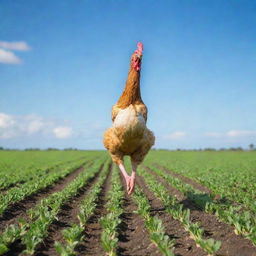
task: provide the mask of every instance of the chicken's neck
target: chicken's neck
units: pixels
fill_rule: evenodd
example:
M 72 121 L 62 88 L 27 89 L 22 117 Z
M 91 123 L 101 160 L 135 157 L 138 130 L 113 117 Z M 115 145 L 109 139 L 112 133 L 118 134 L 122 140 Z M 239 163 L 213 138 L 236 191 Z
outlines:
M 118 107 L 122 108 L 123 109 L 127 107 L 131 104 L 136 104 L 143 103 L 140 92 L 140 71 L 135 71 L 133 67 L 131 67 L 129 72 L 128 77 L 125 88 L 122 94 L 117 103 Z

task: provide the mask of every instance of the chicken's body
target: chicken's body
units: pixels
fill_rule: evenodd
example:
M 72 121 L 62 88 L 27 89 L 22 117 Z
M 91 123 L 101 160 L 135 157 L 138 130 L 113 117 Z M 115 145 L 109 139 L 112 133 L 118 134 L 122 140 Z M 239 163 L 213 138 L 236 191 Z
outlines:
M 147 111 L 145 104 L 132 104 L 127 107 L 123 109 L 121 109 L 115 106 L 113 107 L 113 111 L 118 111 L 115 120 L 113 122 L 113 126 L 106 131 L 104 137 L 104 145 L 109 151 L 114 162 L 118 164 L 123 163 L 123 155 L 130 155 L 132 160 L 138 164 L 140 164 L 145 156 L 148 152 L 151 147 L 154 143 L 154 136 L 152 132 L 146 127 L 146 120 L 144 116 Z
M 152 132 L 146 127 L 147 117 L 147 108 L 141 99 L 140 90 L 140 68 L 142 52 L 142 45 L 140 49 L 138 43 L 138 47 L 141 51 L 137 50 L 132 56 L 130 69 L 127 82 L 123 93 L 119 99 L 116 105 L 113 106 L 112 111 L 112 116 L 113 126 L 106 131 L 104 135 L 104 144 L 110 153 L 113 161 L 118 165 L 124 176 L 126 172 L 123 165 L 123 159 L 124 155 L 129 155 L 131 158 L 133 168 L 134 176 L 136 171 L 137 165 L 141 163 L 148 152 L 154 143 L 155 138 Z

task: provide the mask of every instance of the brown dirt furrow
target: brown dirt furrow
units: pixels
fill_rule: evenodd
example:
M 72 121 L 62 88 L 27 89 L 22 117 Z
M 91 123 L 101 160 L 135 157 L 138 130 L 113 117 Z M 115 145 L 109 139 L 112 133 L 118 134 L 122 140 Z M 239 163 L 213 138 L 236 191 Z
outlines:
M 208 188 L 199 183 L 194 180 L 177 173 L 158 164 L 154 164 L 154 166 L 163 170 L 175 177 L 190 185 L 199 190 L 206 193 L 211 193 L 211 190 Z
M 7 187 L 0 189 L 0 193 L 5 194 L 9 191 L 8 190 L 14 187 L 16 187 L 25 183 L 34 179 L 36 178 L 34 176 L 32 179 L 32 177 L 27 180 L 20 180 L 10 184 Z M 49 173 L 53 169 L 59 166 L 73 162 L 77 161 L 83 158 L 78 158 L 80 159 L 70 160 L 66 162 L 60 163 L 62 164 L 57 164 L 47 168 L 47 169 L 44 175 Z M 37 176 L 36 179 L 37 179 L 43 175 L 39 175 L 41 176 Z
M 195 181 L 191 179 L 180 174 L 176 173 L 171 170 L 164 167 L 158 164 L 153 164 L 157 167 L 161 169 L 167 173 L 172 175 L 173 176 L 190 185 L 196 189 L 206 194 L 210 194 L 214 195 L 214 199 L 220 201 L 218 202 L 223 203 L 234 206 L 235 207 L 240 206 L 241 209 L 237 212 L 239 213 L 243 213 L 241 212 L 248 210 L 251 210 L 237 202 L 231 200 L 227 198 L 220 195 L 221 194 L 216 194 L 212 193 L 210 189 Z
M 20 253 L 27 248 L 25 248 L 25 245 L 23 245 L 21 239 L 19 239 L 17 240 L 9 246 L 9 251 L 4 254 L 1 255 L 4 256 L 16 256 L 20 255 L 24 256 Z
M 187 198 L 185 198 L 179 202 L 183 204 L 185 209 L 190 209 L 191 222 L 197 222 L 201 223 L 201 226 L 204 230 L 204 238 L 207 239 L 212 238 L 221 241 L 222 243 L 220 250 L 216 254 L 216 256 L 256 256 L 256 248 L 252 245 L 251 241 L 240 236 L 235 235 L 233 227 L 229 225 L 218 220 L 218 219 L 215 215 L 209 214 L 203 211 L 199 208 L 197 206 L 193 201 Z M 158 181 L 162 183 L 170 193 L 170 194 L 174 196 L 172 188 L 164 179 L 148 169 L 155 177 Z
M 169 192 L 170 190 L 172 194 L 175 195 L 178 200 L 180 200 L 180 201 L 185 199 L 186 198 L 182 192 L 174 187 L 169 187 Z M 155 176 L 156 176 L 155 172 L 152 171 L 149 167 L 145 166 L 143 166 L 144 169 L 148 171 Z
M 152 193 L 146 185 L 144 180 L 141 176 L 137 176 L 137 182 L 139 186 L 143 189 L 143 191 L 149 200 L 150 204 L 152 208 L 152 216 L 156 216 L 160 218 L 164 225 L 166 233 L 171 239 L 175 239 L 175 247 L 174 252 L 176 256 L 206 256 L 207 254 L 200 248 L 198 248 L 194 240 L 189 237 L 189 233 L 185 230 L 180 222 L 174 219 L 167 213 L 166 213 L 162 203 L 159 199 L 154 196 L 153 191 Z
M 0 189 L 0 193 L 2 194 L 6 194 L 8 191 L 10 189 L 17 186 L 25 183 L 25 181 L 17 181 L 17 182 L 9 184 L 7 187 L 3 188 Z
M 105 255 L 105 253 L 101 245 L 101 241 L 100 241 L 102 229 L 99 222 L 100 218 L 107 213 L 106 210 L 105 206 L 107 202 L 107 194 L 111 186 L 112 167 L 111 165 L 110 171 L 107 176 L 107 177 L 102 186 L 102 189 L 99 195 L 98 199 L 96 203 L 97 205 L 94 213 L 89 219 L 85 228 L 84 232 L 84 236 L 83 240 L 79 243 L 76 249 L 78 255 L 91 255 L 96 256 L 101 255 Z
M 139 215 L 133 212 L 137 209 L 136 205 L 133 201 L 131 197 L 127 195 L 126 190 L 126 186 L 124 181 L 122 178 L 122 184 L 125 191 L 125 196 L 123 206 L 123 212 L 120 217 L 122 222 L 119 226 L 119 233 L 118 240 L 119 240 L 117 252 L 118 256 L 130 256 L 134 255 L 138 256 L 153 255 L 151 256 L 161 255 L 156 247 L 150 240 L 148 231 L 145 227 L 143 219 Z
M 13 204 L 5 210 L 5 211 L 0 217 L 0 232 L 2 232 L 6 227 L 6 226 L 11 224 L 16 223 L 18 218 L 26 218 L 26 211 L 29 209 L 34 207 L 41 199 L 45 198 L 51 194 L 55 192 L 61 191 L 66 185 L 77 177 L 84 169 L 84 167 L 81 166 L 81 167 L 68 174 L 67 176 L 50 185 L 45 188 L 40 190 L 20 201 Z M 92 164 L 91 160 L 85 168 L 88 168 L 92 165 Z
M 103 164 L 102 164 L 95 176 L 88 180 L 87 184 L 79 190 L 77 194 L 61 207 L 60 211 L 57 216 L 58 220 L 55 220 L 50 226 L 48 230 L 48 235 L 43 242 L 36 251 L 35 256 L 53 256 L 58 255 L 55 249 L 54 245 L 55 241 L 62 241 L 62 235 L 61 231 L 65 228 L 70 227 L 74 223 L 78 223 L 77 215 L 79 211 L 79 207 L 80 203 L 88 194 L 90 190 L 96 182 L 103 167 Z

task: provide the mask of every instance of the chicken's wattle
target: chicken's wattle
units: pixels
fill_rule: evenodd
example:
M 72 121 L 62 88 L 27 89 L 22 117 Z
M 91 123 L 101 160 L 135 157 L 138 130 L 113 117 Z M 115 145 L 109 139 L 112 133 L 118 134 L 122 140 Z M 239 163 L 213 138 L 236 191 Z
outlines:
M 141 70 L 140 69 L 141 62 L 143 49 L 143 45 L 140 41 L 139 43 L 138 41 L 137 48 L 134 53 L 133 62 L 133 68 L 137 71 Z

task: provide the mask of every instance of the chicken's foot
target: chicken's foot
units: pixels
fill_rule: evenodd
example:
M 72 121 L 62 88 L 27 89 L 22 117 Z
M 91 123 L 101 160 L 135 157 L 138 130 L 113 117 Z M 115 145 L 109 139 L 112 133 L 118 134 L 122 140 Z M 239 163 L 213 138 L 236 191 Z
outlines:
M 132 172 L 131 176 L 128 175 L 123 164 L 123 163 L 118 164 L 118 166 L 125 180 L 126 184 L 126 189 L 129 196 L 134 190 L 135 184 L 135 179 L 137 167 L 137 165 L 136 163 L 132 161 Z
M 132 173 L 130 177 L 129 183 L 129 187 L 128 194 L 129 196 L 134 190 L 135 184 L 135 180 L 137 167 L 137 163 L 132 161 L 131 160 L 132 166 Z
M 129 191 L 130 187 L 130 178 L 131 178 L 127 173 L 123 164 L 124 163 L 120 163 L 119 165 L 118 163 L 118 166 L 124 178 L 125 179 L 127 192 Z

